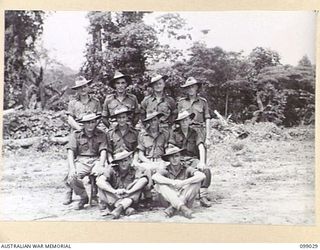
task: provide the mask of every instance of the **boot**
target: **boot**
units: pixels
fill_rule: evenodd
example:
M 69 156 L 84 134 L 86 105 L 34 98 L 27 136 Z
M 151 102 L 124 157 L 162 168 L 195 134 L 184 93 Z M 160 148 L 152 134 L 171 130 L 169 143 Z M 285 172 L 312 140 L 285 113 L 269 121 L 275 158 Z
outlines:
M 208 197 L 201 197 L 200 200 L 200 205 L 203 207 L 211 207 L 211 203 L 210 202 L 207 198 Z
M 122 213 L 124 209 L 122 205 L 117 206 L 110 214 L 111 216 L 111 219 L 119 219 L 121 214 Z
M 128 207 L 125 211 L 125 215 L 128 216 L 132 215 L 136 213 L 136 210 L 134 208 L 130 207 Z
M 82 210 L 87 203 L 88 205 L 89 200 L 88 195 L 87 197 L 81 198 L 81 199 L 77 205 L 75 209 L 78 210 Z
M 180 208 L 180 211 L 183 216 L 189 219 L 192 219 L 193 217 L 193 211 L 186 206 L 184 205 L 183 204 Z
M 170 218 L 174 216 L 176 212 L 176 209 L 174 207 L 170 206 L 167 208 L 166 208 L 164 212 L 166 217 Z
M 63 205 L 68 205 L 72 203 L 72 189 L 71 192 L 69 190 L 65 195 L 65 199 L 64 197 Z

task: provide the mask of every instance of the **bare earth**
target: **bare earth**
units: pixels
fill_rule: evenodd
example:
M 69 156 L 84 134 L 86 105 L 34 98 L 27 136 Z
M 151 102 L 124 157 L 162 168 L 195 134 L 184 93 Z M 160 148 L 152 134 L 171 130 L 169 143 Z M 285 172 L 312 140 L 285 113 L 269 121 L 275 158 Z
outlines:
M 195 207 L 195 218 L 191 220 L 186 219 L 178 215 L 167 220 L 164 216 L 162 208 L 156 208 L 151 211 L 145 211 L 129 217 L 121 217 L 121 221 L 172 222 L 223 223 L 293 225 L 315 225 L 315 219 L 315 163 L 314 128 L 302 128 L 308 131 L 309 136 L 297 136 L 286 138 L 263 140 L 257 140 L 250 136 L 245 139 L 229 139 L 211 147 L 208 158 L 213 174 L 212 184 L 210 188 L 213 204 L 212 208 L 201 208 L 197 200 Z M 4 163 L 0 187 L 1 201 L 0 220 L 10 220 L 27 221 L 31 220 L 70 221 L 105 221 L 97 207 L 88 207 L 84 210 L 78 212 L 73 209 L 75 202 L 67 206 L 62 205 L 65 190 L 62 181 L 67 169 L 66 162 L 66 155 L 62 147 L 54 147 L 48 152 L 37 152 L 34 148 L 4 151 Z M 296 128 L 296 133 L 301 128 Z

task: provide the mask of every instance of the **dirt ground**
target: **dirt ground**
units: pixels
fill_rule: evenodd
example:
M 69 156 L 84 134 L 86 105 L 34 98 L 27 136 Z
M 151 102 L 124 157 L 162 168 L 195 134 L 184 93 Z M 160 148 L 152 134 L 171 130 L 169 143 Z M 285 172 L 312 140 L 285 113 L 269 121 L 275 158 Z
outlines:
M 211 147 L 208 158 L 213 174 L 210 196 L 214 202 L 211 208 L 200 208 L 198 200 L 195 204 L 195 218 L 191 220 L 186 219 L 178 215 L 167 220 L 164 216 L 162 208 L 156 208 L 151 211 L 145 211 L 129 217 L 120 217 L 122 221 L 220 223 L 245 224 L 303 225 L 315 225 L 315 160 L 314 127 L 302 127 L 292 129 L 286 129 L 283 133 L 290 134 L 294 136 L 258 140 L 249 135 L 246 139 L 228 139 Z M 4 150 L 4 163 L 0 185 L 1 195 L 0 220 L 12 220 L 27 221 L 31 220 L 58 221 L 101 221 L 105 220 L 97 206 L 89 207 L 81 211 L 74 211 L 75 202 L 67 206 L 62 205 L 65 190 L 62 181 L 66 171 L 66 154 L 63 148 L 57 146 L 46 152 L 37 152 L 34 148 L 14 150 Z

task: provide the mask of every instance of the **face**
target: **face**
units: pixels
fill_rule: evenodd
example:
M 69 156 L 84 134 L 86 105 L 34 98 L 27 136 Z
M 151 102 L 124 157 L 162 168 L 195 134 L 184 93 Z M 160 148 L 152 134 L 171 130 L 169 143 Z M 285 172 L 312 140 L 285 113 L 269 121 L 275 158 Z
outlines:
M 198 91 L 198 87 L 199 88 L 197 84 L 193 84 L 193 85 L 186 87 L 186 93 L 189 95 L 196 95 Z
M 191 118 L 189 117 L 191 116 L 187 117 L 179 121 L 181 127 L 185 128 L 189 127 L 189 126 L 191 122 Z
M 150 125 L 150 128 L 158 128 L 159 126 L 160 121 L 158 117 L 157 116 L 153 118 L 149 121 Z
M 85 85 L 77 89 L 77 92 L 80 94 L 78 95 L 84 96 L 88 94 L 90 89 L 89 89 L 88 85 Z
M 84 122 L 83 124 L 84 130 L 88 133 L 92 133 L 96 127 L 98 123 L 98 120 L 92 120 L 90 121 Z
M 180 164 L 181 160 L 181 156 L 180 152 L 178 153 L 176 153 L 170 156 L 169 155 L 169 160 L 171 164 L 171 165 L 176 166 Z
M 128 115 L 125 113 L 124 113 L 117 115 L 117 116 L 116 118 L 119 125 L 119 126 L 123 126 L 127 124 L 128 119 Z
M 121 172 L 122 171 L 127 171 L 130 167 L 132 161 L 132 157 L 130 156 L 118 162 L 118 166 Z
M 122 93 L 125 92 L 125 91 L 127 87 L 127 83 L 125 79 L 124 78 L 120 78 L 120 79 L 115 80 L 114 85 L 115 88 L 118 93 Z
M 157 81 L 152 84 L 152 87 L 155 92 L 160 92 L 164 91 L 165 85 L 165 83 L 163 79 L 161 79 Z

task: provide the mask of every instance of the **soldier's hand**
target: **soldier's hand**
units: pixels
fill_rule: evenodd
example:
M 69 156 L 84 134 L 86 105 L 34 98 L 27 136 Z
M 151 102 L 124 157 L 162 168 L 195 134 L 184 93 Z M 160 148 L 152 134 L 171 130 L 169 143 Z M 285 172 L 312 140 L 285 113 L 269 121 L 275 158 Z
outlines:
M 117 189 L 116 191 L 115 189 L 115 194 L 119 196 L 121 196 L 125 194 L 126 194 L 126 190 L 124 189 Z
M 174 186 L 173 184 L 174 188 L 176 188 L 178 190 L 179 190 L 184 186 L 184 182 L 181 180 L 175 180 L 174 182 Z
M 67 181 L 68 182 L 70 183 L 75 177 L 76 179 L 77 174 L 75 170 L 76 169 L 72 170 L 69 170 Z
M 205 164 L 201 162 L 200 161 L 196 167 L 197 169 L 202 170 L 205 168 L 206 168 L 206 164 Z

